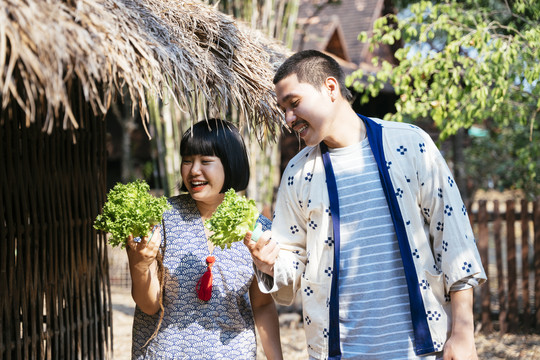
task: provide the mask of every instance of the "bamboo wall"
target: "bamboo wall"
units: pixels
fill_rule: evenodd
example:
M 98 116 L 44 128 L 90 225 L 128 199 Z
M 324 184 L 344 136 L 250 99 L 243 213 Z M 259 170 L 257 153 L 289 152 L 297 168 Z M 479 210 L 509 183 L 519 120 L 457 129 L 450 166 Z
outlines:
M 106 167 L 105 124 L 103 120 L 95 118 L 79 92 L 74 92 L 72 109 L 78 109 L 79 113 L 75 115 L 81 127 L 75 131 L 66 131 L 57 126 L 50 135 L 42 132 L 44 113 L 37 109 L 34 123 L 27 127 L 24 122 L 25 114 L 12 102 L 7 108 L 0 111 L 0 268 L 0 359 L 102 359 L 110 357 L 112 345 L 111 306 L 105 238 L 93 229 L 93 222 L 104 201 L 106 184 L 105 171 Z

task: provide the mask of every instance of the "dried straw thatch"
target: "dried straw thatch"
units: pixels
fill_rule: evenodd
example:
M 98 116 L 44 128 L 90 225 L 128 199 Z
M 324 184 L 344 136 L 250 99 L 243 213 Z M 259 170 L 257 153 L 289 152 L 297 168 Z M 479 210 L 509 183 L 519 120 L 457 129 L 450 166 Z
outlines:
M 78 123 L 70 104 L 70 87 L 74 78 L 81 84 L 86 101 L 90 103 L 96 114 L 105 114 L 115 96 L 125 90 L 147 123 L 148 119 L 146 96 L 159 96 L 167 89 L 181 108 L 188 112 L 194 120 L 204 116 L 224 116 L 230 104 L 240 111 L 241 125 L 253 127 L 259 139 L 263 136 L 274 138 L 279 131 L 282 115 L 276 106 L 271 79 L 276 66 L 283 58 L 285 49 L 207 5 L 194 1 L 170 0 L 1 0 L 0 5 L 0 81 L 2 111 L 14 100 L 26 112 L 26 123 L 30 124 L 35 118 L 37 106 L 45 106 L 47 116 L 44 130 L 51 131 L 57 121 L 63 121 L 63 128 L 78 128 Z

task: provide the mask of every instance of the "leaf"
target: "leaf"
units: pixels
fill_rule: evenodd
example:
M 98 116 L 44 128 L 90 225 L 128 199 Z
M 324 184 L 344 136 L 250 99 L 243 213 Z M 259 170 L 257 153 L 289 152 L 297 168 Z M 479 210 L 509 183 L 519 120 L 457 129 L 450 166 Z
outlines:
M 230 247 L 232 243 L 243 240 L 247 232 L 254 230 L 259 213 L 254 201 L 246 198 L 237 194 L 234 189 L 229 189 L 225 194 L 224 200 L 217 208 L 210 219 L 205 221 L 205 226 L 214 233 L 208 238 L 214 245 L 221 248 Z
M 146 236 L 153 225 L 160 223 L 162 219 L 163 213 L 172 207 L 164 196 L 157 198 L 149 193 L 149 185 L 143 180 L 137 180 L 128 184 L 117 183 L 109 192 L 101 214 L 97 216 L 94 225 L 95 229 L 107 232 L 111 234 L 109 242 L 113 247 L 120 246 L 124 248 L 128 237 L 131 233 L 135 237 Z

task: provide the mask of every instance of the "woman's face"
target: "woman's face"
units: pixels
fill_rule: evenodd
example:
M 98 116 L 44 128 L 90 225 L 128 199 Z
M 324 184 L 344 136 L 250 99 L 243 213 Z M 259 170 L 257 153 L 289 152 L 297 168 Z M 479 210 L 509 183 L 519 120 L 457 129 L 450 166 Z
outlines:
M 225 179 L 224 167 L 219 157 L 215 156 L 199 155 L 187 155 L 182 158 L 181 169 L 181 174 L 183 182 L 193 199 L 198 202 L 202 202 L 210 205 L 214 203 L 220 204 L 224 197 L 224 193 L 220 193 L 223 187 Z

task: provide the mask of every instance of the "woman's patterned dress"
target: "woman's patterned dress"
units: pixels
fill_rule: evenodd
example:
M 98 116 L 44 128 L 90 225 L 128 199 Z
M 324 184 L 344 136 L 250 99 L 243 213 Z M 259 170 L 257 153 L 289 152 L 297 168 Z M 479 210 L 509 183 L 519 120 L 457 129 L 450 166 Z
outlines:
M 212 298 L 207 302 L 198 299 L 195 288 L 198 281 L 207 269 L 205 260 L 210 254 L 201 217 L 193 199 L 187 194 L 174 197 L 169 200 L 173 208 L 164 214 L 165 243 L 166 247 L 164 259 L 165 281 L 163 303 L 164 309 L 164 317 L 157 336 L 144 347 L 143 346 L 154 332 L 158 323 L 160 312 L 152 316 L 145 314 L 136 306 L 133 329 L 133 343 L 132 354 L 134 359 L 228 359 L 255 359 L 256 355 L 255 329 L 248 291 L 254 277 L 251 255 L 242 241 L 235 243 L 228 249 L 215 248 L 212 254 L 215 258 L 215 263 L 212 269 L 213 279 Z M 264 230 L 270 229 L 270 221 L 262 216 L 259 218 Z

